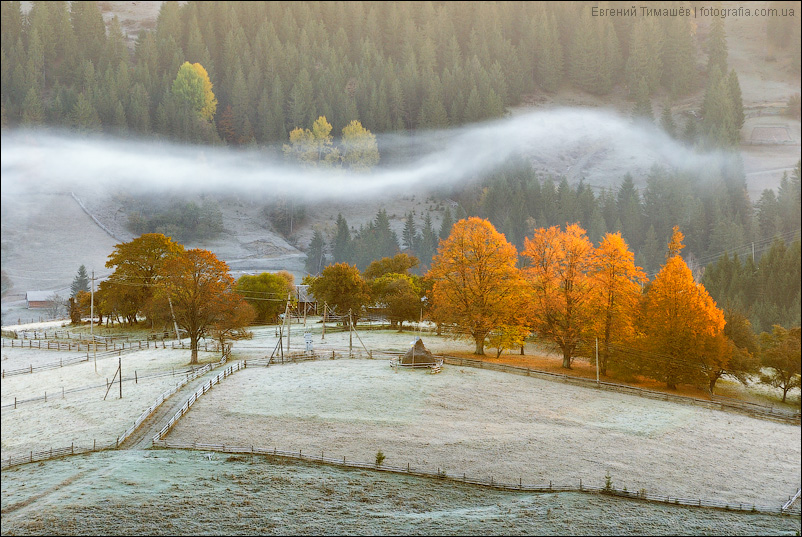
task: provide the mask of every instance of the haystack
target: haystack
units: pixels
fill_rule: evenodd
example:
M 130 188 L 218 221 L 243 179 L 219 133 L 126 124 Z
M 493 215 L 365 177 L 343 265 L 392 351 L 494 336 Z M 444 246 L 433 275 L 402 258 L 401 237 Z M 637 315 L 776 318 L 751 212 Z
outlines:
M 418 338 L 413 347 L 408 350 L 400 359 L 400 365 L 407 366 L 432 366 L 437 364 L 437 361 L 433 354 L 425 348 L 422 339 Z

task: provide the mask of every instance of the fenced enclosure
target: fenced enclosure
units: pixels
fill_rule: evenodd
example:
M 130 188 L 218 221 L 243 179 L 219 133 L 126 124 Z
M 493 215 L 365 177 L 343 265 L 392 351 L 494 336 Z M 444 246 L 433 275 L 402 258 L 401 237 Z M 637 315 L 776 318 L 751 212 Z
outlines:
M 0 467 L 4 469 L 23 464 L 42 461 L 65 456 L 101 451 L 112 449 L 116 449 L 138 429 L 144 421 L 150 417 L 167 399 L 188 383 L 205 374 L 214 368 L 224 364 L 230 353 L 230 347 L 221 361 L 214 364 L 208 364 L 192 372 L 175 385 L 158 396 L 156 400 L 145 410 L 139 416 L 129 428 L 112 442 L 100 443 L 94 440 L 91 447 L 87 445 L 80 445 L 76 446 L 74 442 L 68 447 L 52 448 L 46 450 L 28 450 L 28 455 L 12 456 L 0 460 Z
M 250 446 L 229 446 L 221 444 L 187 443 L 175 442 L 153 438 L 154 447 L 168 449 L 185 449 L 237 454 L 248 454 L 286 458 L 339 466 L 437 479 L 508 491 L 548 493 L 571 492 L 581 492 L 610 495 L 624 498 L 692 507 L 709 508 L 756 513 L 796 516 L 802 515 L 801 509 L 788 507 L 792 502 L 779 506 L 734 502 L 696 498 L 696 499 L 654 494 L 645 490 L 633 491 L 606 485 L 602 487 L 584 484 L 582 480 L 577 484 L 555 484 L 551 481 L 547 484 L 526 484 L 521 480 L 517 483 L 508 483 L 497 481 L 493 477 L 485 478 L 444 471 L 439 468 L 435 471 L 411 466 L 395 466 L 350 460 L 345 457 L 340 458 L 326 457 L 324 452 L 320 454 L 300 451 L 291 451 Z

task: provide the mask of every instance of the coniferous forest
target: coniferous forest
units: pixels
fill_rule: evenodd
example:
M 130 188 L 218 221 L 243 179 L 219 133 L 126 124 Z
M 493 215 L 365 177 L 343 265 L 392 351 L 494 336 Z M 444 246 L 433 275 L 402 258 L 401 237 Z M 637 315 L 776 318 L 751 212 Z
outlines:
M 346 261 L 364 270 L 370 262 L 401 250 L 418 256 L 424 272 L 453 221 L 470 216 L 486 218 L 520 250 L 534 228 L 578 222 L 596 244 L 608 232 L 620 231 L 646 272 L 654 274 L 665 260 L 664 246 L 676 224 L 685 232 L 689 263 L 707 280 L 713 299 L 747 308 L 756 329 L 768 330 L 772 323 L 799 324 L 800 166 L 787 176 L 776 190 L 765 190 L 756 201 L 747 195 L 745 174 L 735 149 L 745 119 L 737 72 L 728 65 L 727 39 L 722 20 L 716 18 L 703 36 L 688 17 L 592 17 L 587 2 L 186 2 L 164 2 L 153 30 L 141 32 L 132 51 L 117 18 L 105 24 L 97 2 L 35 2 L 25 15 L 19 2 L 2 2 L 2 127 L 54 127 L 124 137 L 150 137 L 202 144 L 261 147 L 271 151 L 300 138 L 321 117 L 336 136 L 356 120 L 362 133 L 400 133 L 412 136 L 420 129 L 446 128 L 504 116 L 509 107 L 524 104 L 529 94 L 570 89 L 601 96 L 624 91 L 632 105 L 632 115 L 652 121 L 689 148 L 732 150 L 733 161 L 697 176 L 655 166 L 645 177 L 621 176 L 615 186 L 601 189 L 536 174 L 529 162 L 515 162 L 472 183 L 430 193 L 439 200 L 450 200 L 434 224 L 430 214 L 409 215 L 401 238 L 391 231 L 386 213 L 378 212 L 374 221 L 355 231 L 342 217 L 331 237 L 318 232 L 309 248 L 308 272 L 315 274 L 328 263 Z M 215 209 L 175 203 L 173 213 L 131 216 L 130 229 L 144 232 L 169 229 L 175 237 L 204 238 L 220 230 Z M 772 20 L 767 36 L 800 64 L 799 16 Z M 656 118 L 651 100 L 657 94 L 672 100 L 703 93 L 699 117 L 673 115 L 669 106 Z M 302 217 L 303 206 L 297 216 L 272 206 L 265 213 L 278 232 L 288 234 L 287 220 Z M 198 222 L 198 214 L 210 218 L 196 236 L 187 230 Z M 195 79 L 205 84 L 194 102 L 191 87 Z M 796 267 L 796 273 L 780 269 L 783 263 Z M 686 3 L 674 2 L 667 9 L 682 8 Z

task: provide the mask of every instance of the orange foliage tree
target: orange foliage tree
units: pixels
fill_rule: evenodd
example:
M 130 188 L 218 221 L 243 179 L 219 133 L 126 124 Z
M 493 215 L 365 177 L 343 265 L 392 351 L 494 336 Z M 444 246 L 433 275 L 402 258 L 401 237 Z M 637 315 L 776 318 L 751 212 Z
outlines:
M 607 233 L 595 253 L 595 271 L 592 276 L 593 284 L 591 303 L 591 319 L 592 335 L 598 339 L 598 349 L 599 369 L 601 374 L 606 374 L 609 365 L 621 365 L 619 358 L 624 359 L 616 350 L 616 346 L 632 341 L 638 305 L 641 294 L 641 284 L 648 279 L 642 269 L 634 265 L 634 257 L 620 233 Z M 591 349 L 591 342 L 587 340 L 586 353 L 589 358 L 595 355 L 595 345 Z
M 666 383 L 667 387 L 675 389 L 680 381 L 702 386 L 706 377 L 706 372 L 719 369 L 719 365 L 715 363 L 725 359 L 725 348 L 720 336 L 725 325 L 724 315 L 702 285 L 695 283 L 690 269 L 679 254 L 684 236 L 675 225 L 669 248 L 668 259 L 649 287 L 642 301 L 640 320 L 640 326 L 649 358 L 644 361 L 642 371 L 652 377 Z
M 238 323 L 244 325 L 253 318 L 253 314 L 243 314 L 243 309 L 252 309 L 241 296 L 235 292 L 235 282 L 226 263 L 220 260 L 211 252 L 201 249 L 191 249 L 178 256 L 173 257 L 165 261 L 162 271 L 164 282 L 160 289 L 163 307 L 170 307 L 163 302 L 171 301 L 175 319 L 180 328 L 186 330 L 190 339 L 191 364 L 198 364 L 198 340 L 213 331 L 219 332 L 228 328 L 239 328 Z
M 185 250 L 181 244 L 173 242 L 171 238 L 159 233 L 148 233 L 126 243 L 117 244 L 105 264 L 107 268 L 115 268 L 109 279 L 101 283 L 101 288 L 110 307 L 115 313 L 124 317 L 131 323 L 135 323 L 137 314 L 144 313 L 152 320 L 156 312 L 153 307 L 152 298 L 161 277 L 161 269 L 167 260 L 180 255 Z
M 592 317 L 590 303 L 594 283 L 590 276 L 595 269 L 594 247 L 579 224 L 571 224 L 562 232 L 558 226 L 536 229 L 532 239 L 526 238 L 522 254 L 531 260 L 524 272 L 533 290 L 534 307 L 533 328 L 539 339 L 556 345 L 563 353 L 563 367 L 569 369 L 577 348 L 590 329 Z
M 519 325 L 527 324 L 521 318 L 527 309 L 522 307 L 522 300 L 527 292 L 516 266 L 517 258 L 516 248 L 486 220 L 474 217 L 456 222 L 452 228 L 451 234 L 441 244 L 427 277 L 433 281 L 432 301 L 432 316 L 436 322 L 452 324 L 459 334 L 472 337 L 475 342 L 475 354 L 483 356 L 485 340 L 493 329 L 506 325 Z

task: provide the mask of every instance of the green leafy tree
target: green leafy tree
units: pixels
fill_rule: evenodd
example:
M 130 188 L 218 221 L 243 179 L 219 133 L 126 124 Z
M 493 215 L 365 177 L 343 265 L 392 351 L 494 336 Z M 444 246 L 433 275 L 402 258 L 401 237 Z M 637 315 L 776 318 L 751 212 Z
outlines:
M 185 61 L 179 69 L 176 77 L 172 85 L 172 94 L 181 106 L 195 113 L 199 117 L 207 121 L 211 121 L 215 114 L 217 106 L 217 100 L 212 90 L 212 85 L 206 70 L 199 63 L 191 64 Z
M 311 280 L 309 291 L 320 302 L 324 302 L 338 314 L 344 317 L 344 324 L 348 326 L 349 311 L 354 324 L 361 317 L 363 307 L 370 302 L 370 289 L 357 268 L 346 263 L 339 263 L 326 267 L 319 276 Z
M 277 322 L 278 315 L 284 312 L 287 300 L 294 290 L 293 277 L 289 272 L 281 271 L 275 274 L 266 272 L 256 275 L 243 275 L 236 281 L 235 290 L 252 306 L 256 313 L 256 320 L 261 323 L 269 324 Z
M 379 163 L 379 152 L 375 137 L 369 130 L 365 129 L 359 121 L 353 120 L 342 130 L 341 149 L 343 164 L 351 170 L 360 171 L 368 171 Z
M 783 391 L 782 402 L 786 401 L 787 393 L 794 388 L 800 388 L 800 327 L 797 326 L 789 330 L 775 324 L 771 333 L 763 332 L 760 337 L 761 357 L 762 365 L 771 372 L 761 375 L 761 382 L 780 389 Z
M 403 330 L 403 323 L 416 321 L 422 313 L 422 305 L 421 301 L 422 291 L 418 277 L 399 273 L 387 273 L 375 279 L 370 282 L 371 292 L 374 301 L 382 310 L 391 323 L 392 327 L 398 327 L 399 332 Z

